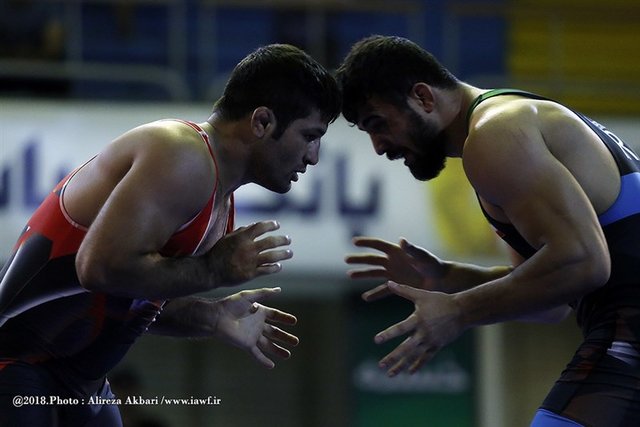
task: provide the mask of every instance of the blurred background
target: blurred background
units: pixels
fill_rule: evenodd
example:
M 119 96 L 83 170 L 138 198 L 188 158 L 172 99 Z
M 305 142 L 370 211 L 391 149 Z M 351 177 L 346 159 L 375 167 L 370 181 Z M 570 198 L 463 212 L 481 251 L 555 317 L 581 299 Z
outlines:
M 8 257 L 17 236 L 29 216 L 55 182 L 124 131 L 148 121 L 172 117 L 204 122 L 235 64 L 256 47 L 277 41 L 302 47 L 331 70 L 336 67 L 354 42 L 370 34 L 400 35 L 412 39 L 436 55 L 459 78 L 482 87 L 519 87 L 554 98 L 597 119 L 633 146 L 640 150 L 640 4 L 634 0 L 497 0 L 491 1 L 395 0 L 0 0 L 0 264 Z M 238 225 L 265 219 L 278 219 L 293 241 L 294 257 L 278 275 L 250 283 L 247 287 L 282 286 L 282 294 L 267 303 L 297 315 L 299 323 L 290 330 L 302 339 L 291 358 L 270 371 L 259 367 L 247 354 L 214 341 L 143 337 L 111 377 L 119 396 L 188 399 L 174 405 L 122 405 L 126 426 L 247 426 L 312 427 L 391 426 L 504 427 L 525 426 L 580 340 L 573 318 L 558 325 L 511 323 L 482 328 L 466 333 L 417 374 L 388 379 L 375 365 L 395 344 L 382 348 L 373 343 L 374 334 L 411 313 L 412 307 L 397 297 L 365 305 L 358 295 L 376 284 L 347 280 L 344 255 L 355 250 L 349 242 L 354 235 L 371 235 L 394 241 L 403 236 L 443 257 L 489 265 L 507 262 L 506 251 L 483 220 L 457 161 L 451 161 L 443 176 L 431 183 L 416 183 L 402 165 L 377 158 L 371 151 L 367 137 L 339 118 L 323 139 L 322 159 L 284 196 L 248 186 L 237 192 Z M 201 405 L 192 400 L 210 397 L 219 404 Z

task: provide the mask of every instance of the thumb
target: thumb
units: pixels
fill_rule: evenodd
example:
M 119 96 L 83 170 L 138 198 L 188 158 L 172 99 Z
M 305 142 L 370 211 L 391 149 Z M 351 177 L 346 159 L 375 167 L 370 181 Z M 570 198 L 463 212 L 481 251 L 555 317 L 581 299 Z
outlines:
M 419 247 L 414 245 L 404 238 L 400 238 L 400 247 L 407 253 L 413 256 L 417 256 L 424 255 L 425 250 Z
M 281 292 L 281 287 L 275 287 L 273 288 L 263 288 L 246 291 L 243 296 L 248 301 L 253 303 L 262 301 L 272 296 Z
M 411 301 L 414 301 L 419 295 L 421 291 L 417 289 L 410 286 L 399 284 L 392 281 L 388 281 L 387 286 L 390 291 L 395 294 Z
M 257 312 L 260 306 L 257 302 L 253 302 L 249 310 L 250 313 L 252 314 Z

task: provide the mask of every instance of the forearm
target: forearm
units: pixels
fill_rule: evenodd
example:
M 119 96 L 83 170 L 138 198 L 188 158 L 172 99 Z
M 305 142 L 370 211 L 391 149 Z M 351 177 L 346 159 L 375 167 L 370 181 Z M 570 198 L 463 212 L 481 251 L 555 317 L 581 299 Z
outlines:
M 191 295 L 224 286 L 235 286 L 261 275 L 277 273 L 281 270 L 281 261 L 291 258 L 294 254 L 288 249 L 275 249 L 290 244 L 290 238 L 285 235 L 279 235 L 260 238 L 263 234 L 279 229 L 279 224 L 274 221 L 262 221 L 238 229 L 221 237 L 208 251 L 200 256 L 178 257 L 166 257 L 161 255 L 156 247 L 161 247 L 166 243 L 162 238 L 161 243 L 145 243 L 141 240 L 121 247 L 105 238 L 90 238 L 90 231 L 81 245 L 76 258 L 76 269 L 81 285 L 88 290 L 129 298 L 170 299 Z
M 170 299 L 186 296 L 210 290 L 222 285 L 214 270 L 208 267 L 205 259 L 201 257 L 186 257 L 174 258 L 164 257 L 157 253 L 137 256 L 131 255 L 123 256 L 118 258 L 100 259 L 98 254 L 95 258 L 83 256 L 79 253 L 76 264 L 79 279 L 82 286 L 89 290 L 127 298 Z
M 567 304 L 563 304 L 561 305 L 550 309 L 527 315 L 521 316 L 516 320 L 523 322 L 542 323 L 557 323 L 562 321 L 567 318 L 572 311 L 571 307 Z
M 440 284 L 439 290 L 446 293 L 456 293 L 471 289 L 479 285 L 504 277 L 513 271 L 513 267 L 509 266 L 499 266 L 485 267 L 472 264 L 462 263 L 450 261 L 444 261 L 445 272 Z
M 454 297 L 459 308 L 463 324 L 470 326 L 482 325 L 523 318 L 564 305 L 603 285 L 608 277 L 608 272 L 600 268 L 601 263 L 589 258 L 571 258 L 556 256 L 547 248 L 542 248 L 539 252 L 509 274 L 471 289 L 457 293 Z
M 150 327 L 148 332 L 157 335 L 198 338 L 199 337 L 210 337 L 215 335 L 217 328 L 219 313 L 218 306 L 216 300 L 192 296 L 173 299 L 166 304 L 163 310 Z

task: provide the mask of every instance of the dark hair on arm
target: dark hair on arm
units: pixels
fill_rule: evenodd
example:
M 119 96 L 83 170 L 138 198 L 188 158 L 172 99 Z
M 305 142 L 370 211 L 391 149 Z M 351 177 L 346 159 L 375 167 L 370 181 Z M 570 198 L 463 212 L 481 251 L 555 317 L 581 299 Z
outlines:
M 458 83 L 457 78 L 452 74 L 432 55 L 413 42 L 402 37 L 374 35 L 363 39 L 354 44 L 337 71 L 337 79 L 342 91 L 343 100 L 342 113 L 349 122 L 353 123 L 357 122 L 357 111 L 372 97 L 378 97 L 399 107 L 406 106 L 406 98 L 415 83 L 422 82 L 440 88 L 453 89 Z
M 261 47 L 244 58 L 233 70 L 221 97 L 213 107 L 227 120 L 237 120 L 250 113 L 259 106 L 266 106 L 273 111 L 277 121 L 277 127 L 273 137 L 279 138 L 292 121 L 306 117 L 316 108 L 320 111 L 322 119 L 328 123 L 332 122 L 340 115 L 341 97 L 336 80 L 324 67 L 299 48 L 284 44 L 274 44 Z

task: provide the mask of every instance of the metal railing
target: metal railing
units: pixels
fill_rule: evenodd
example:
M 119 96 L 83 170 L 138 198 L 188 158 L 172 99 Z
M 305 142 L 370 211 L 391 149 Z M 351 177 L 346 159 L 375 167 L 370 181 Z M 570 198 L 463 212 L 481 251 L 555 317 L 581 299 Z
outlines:
M 184 0 L 130 0 L 130 4 L 150 4 L 168 7 L 169 20 L 166 49 L 168 60 L 168 65 L 143 65 L 127 63 L 114 63 L 94 61 L 88 61 L 83 58 L 84 43 L 83 28 L 83 6 L 89 4 L 103 4 L 122 5 L 121 0 L 44 0 L 50 3 L 58 3 L 62 6 L 65 35 L 65 58 L 58 60 L 0 58 L 0 77 L 6 78 L 17 77 L 22 78 L 62 80 L 83 80 L 145 83 L 160 87 L 174 100 L 186 100 L 190 98 L 189 87 L 185 78 L 186 60 L 184 53 L 186 44 L 185 36 L 186 14 Z
M 61 60 L 0 58 L 0 78 L 40 79 L 132 83 L 148 84 L 163 90 L 171 100 L 184 101 L 196 98 L 193 89 L 202 97 L 209 99 L 218 95 L 227 76 L 216 67 L 216 9 L 221 8 L 242 8 L 290 10 L 305 11 L 307 19 L 306 38 L 309 53 L 323 63 L 327 56 L 326 35 L 329 30 L 326 19 L 327 13 L 344 12 L 365 12 L 389 14 L 399 14 L 405 17 L 409 35 L 416 40 L 422 40 L 424 36 L 422 21 L 423 15 L 423 1 L 401 0 L 390 2 L 383 0 L 356 1 L 351 0 L 198 0 L 191 2 L 180 0 L 40 0 L 56 4 L 62 8 L 65 33 L 65 56 Z M 83 8 L 88 5 L 98 5 L 129 6 L 146 5 L 166 7 L 168 17 L 165 49 L 166 64 L 135 64 L 124 61 L 120 62 L 89 60 L 84 58 L 86 43 L 83 27 L 86 23 Z M 198 17 L 195 21 L 198 47 L 197 81 L 193 85 L 188 74 L 188 48 L 187 31 L 189 7 L 194 7 Z

